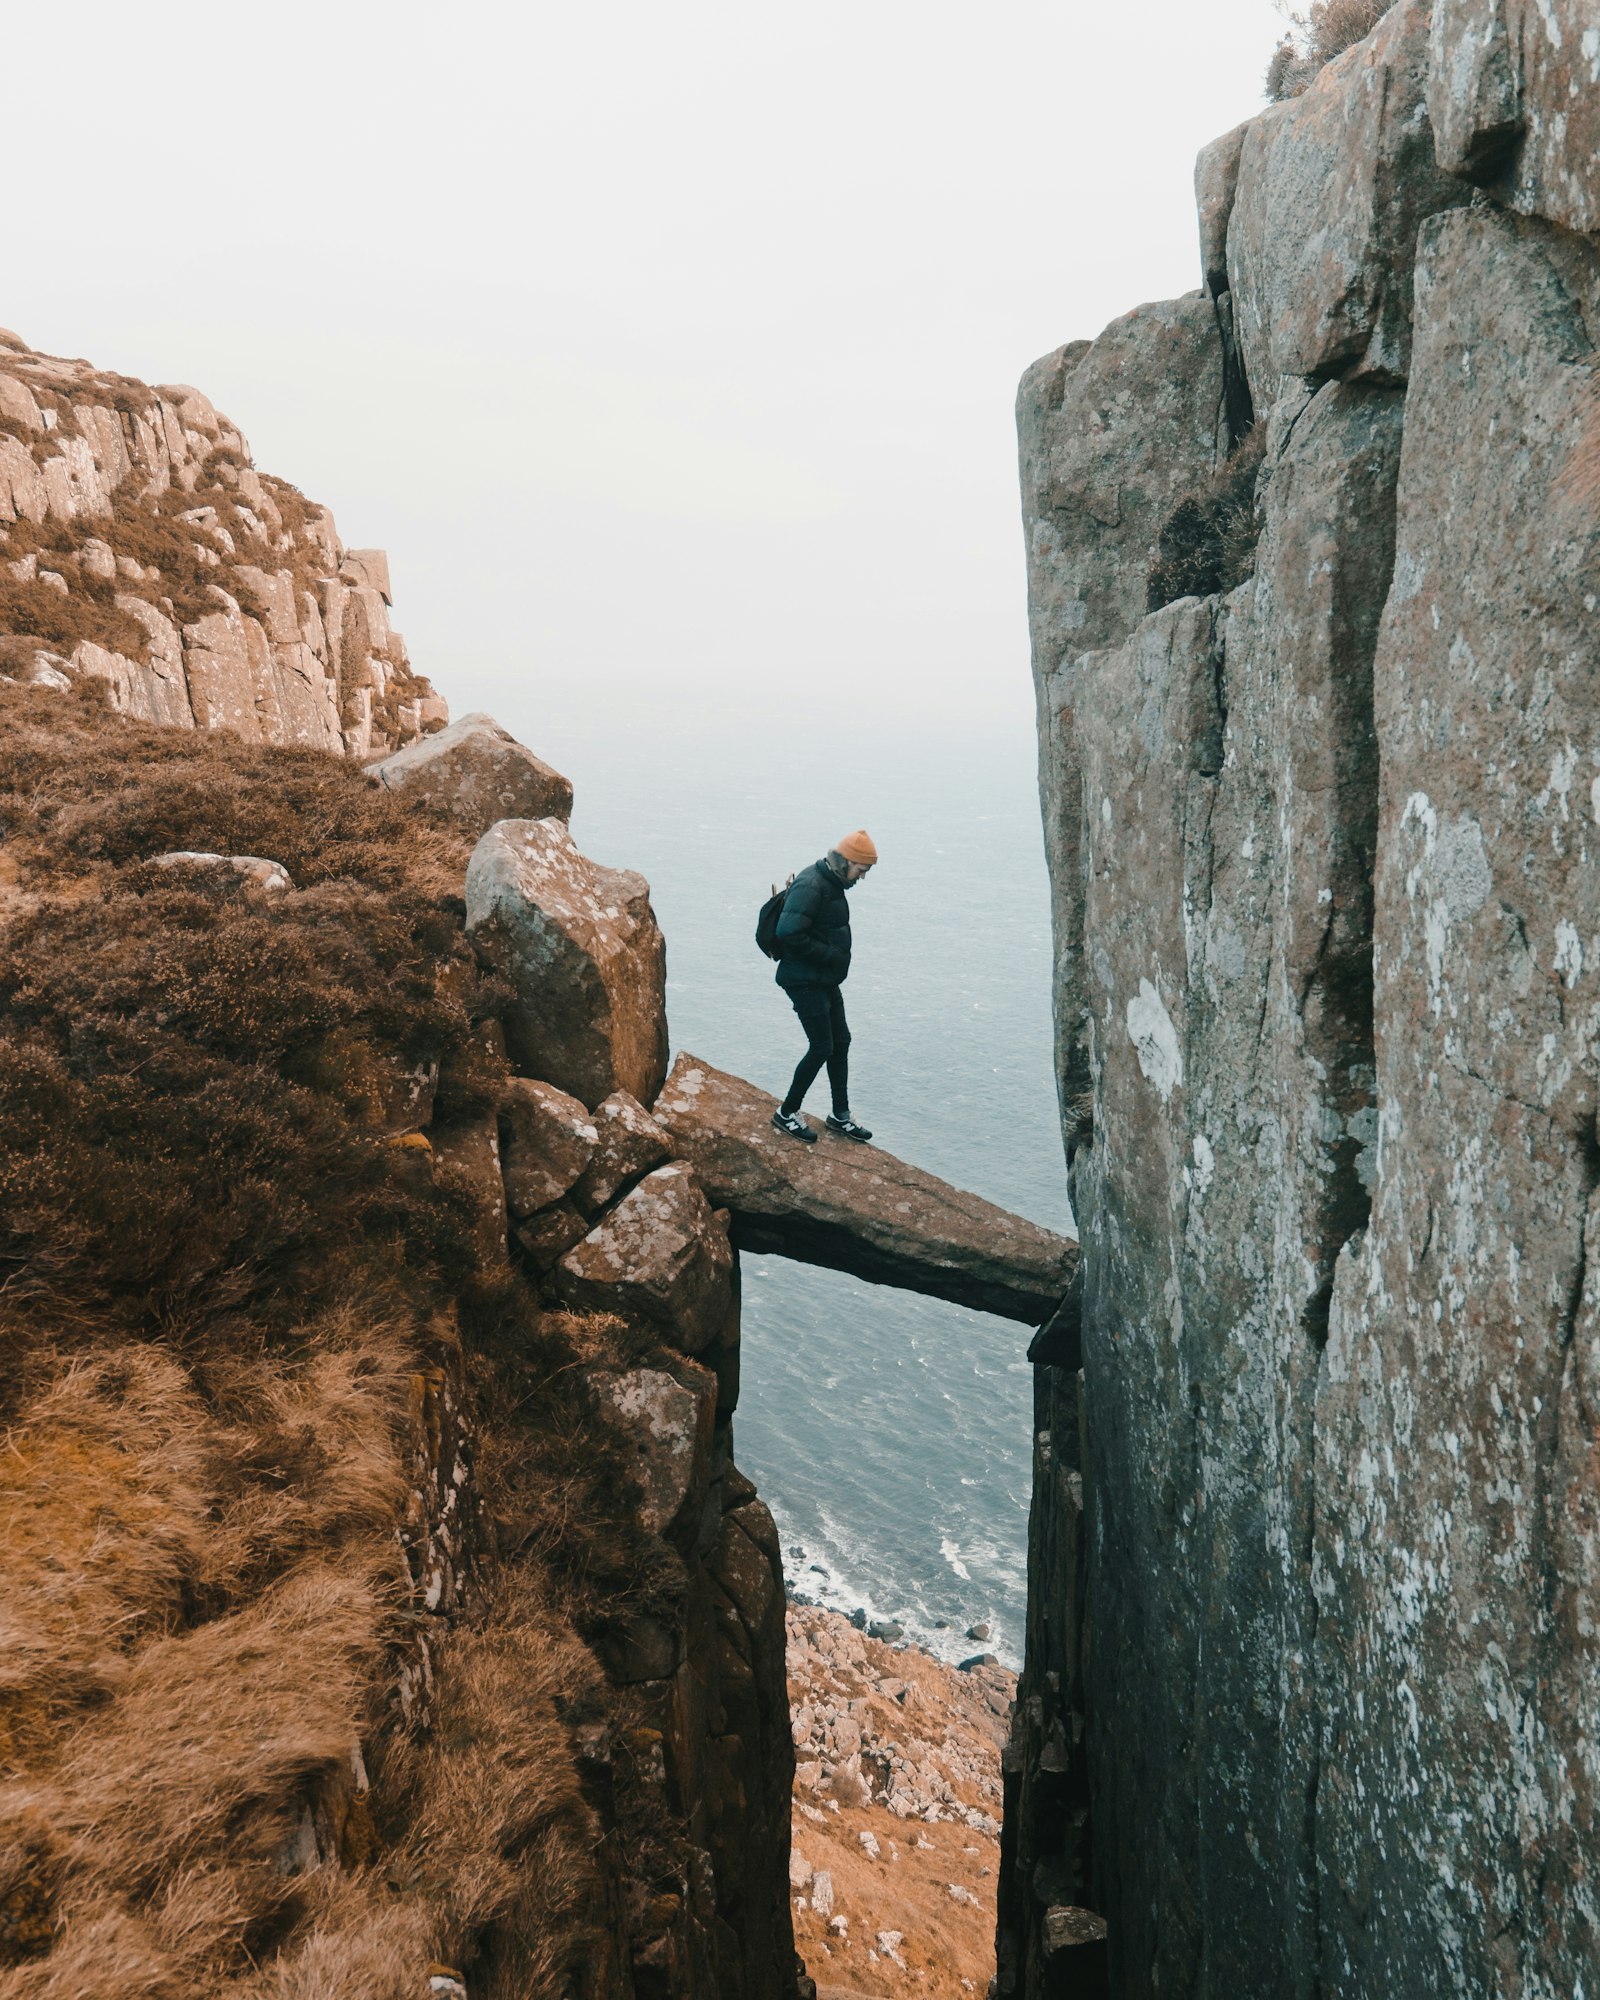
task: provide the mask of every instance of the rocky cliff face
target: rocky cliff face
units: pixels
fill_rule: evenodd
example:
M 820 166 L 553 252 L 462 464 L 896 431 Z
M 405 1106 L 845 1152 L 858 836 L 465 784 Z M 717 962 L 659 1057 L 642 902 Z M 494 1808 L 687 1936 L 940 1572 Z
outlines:
M 85 674 L 107 682 L 116 707 L 139 719 L 186 727 L 226 728 L 255 743 L 312 745 L 361 759 L 395 749 L 445 720 L 445 704 L 409 666 L 403 639 L 389 624 L 390 582 L 384 552 L 343 548 L 330 513 L 283 480 L 256 472 L 243 435 L 196 388 L 154 387 L 74 361 L 36 354 L 14 335 L 0 330 L 0 675 L 50 683 Z
M 1571 1995 L 1597 1960 L 1595 1369 L 1600 1365 L 1596 1109 L 1600 975 L 1600 726 L 1594 609 L 1600 590 L 1600 174 L 1595 165 L 1600 72 L 1592 10 L 1574 0 L 1404 0 L 1306 92 L 1207 148 L 1197 168 L 1204 292 L 1135 313 L 1030 369 L 1018 398 L 1043 799 L 1055 908 L 1059 1077 L 1072 1192 L 1083 1241 L 1083 1370 L 1038 1370 L 1030 1637 L 1012 1746 L 1000 1936 L 1001 1992 L 1075 1991 L 1050 1912 L 1088 1902 L 1107 1917 L 1113 1992 Z M 1260 444 L 1254 577 L 1229 593 L 1162 604 L 1149 583 L 1180 501 L 1198 502 L 1252 421 Z
M 790 1741 L 781 1558 L 771 1515 L 733 1462 L 740 1291 L 727 1225 L 648 1108 L 663 1070 L 662 944 L 643 879 L 592 866 L 557 819 L 500 821 L 507 799 L 549 796 L 554 774 L 485 725 L 429 735 L 395 778 L 327 755 L 135 721 L 86 673 L 77 687 L 0 686 L 0 1314 L 8 1358 L 0 1516 L 9 1555 L 6 1667 L 0 1678 L 0 1994 L 226 1993 L 457 2000 L 798 2000 L 789 1885 Z M 478 868 L 507 842 L 550 863 L 518 874 Z M 501 952 L 503 936 L 543 939 L 546 954 Z

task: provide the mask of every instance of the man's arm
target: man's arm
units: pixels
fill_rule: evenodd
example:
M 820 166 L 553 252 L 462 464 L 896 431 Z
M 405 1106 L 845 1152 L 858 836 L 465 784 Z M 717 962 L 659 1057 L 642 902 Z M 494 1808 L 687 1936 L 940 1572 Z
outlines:
M 831 944 L 815 930 L 815 917 L 820 891 L 813 877 L 802 877 L 789 891 L 777 927 L 777 940 L 784 955 L 796 958 L 827 972 L 837 969 L 842 959 L 842 949 Z

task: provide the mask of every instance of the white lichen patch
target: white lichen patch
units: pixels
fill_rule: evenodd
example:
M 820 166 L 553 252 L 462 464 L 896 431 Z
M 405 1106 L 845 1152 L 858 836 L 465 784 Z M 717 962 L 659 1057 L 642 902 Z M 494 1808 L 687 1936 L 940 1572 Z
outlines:
M 1148 979 L 1141 978 L 1139 994 L 1129 1000 L 1126 1010 L 1126 1031 L 1134 1046 L 1142 1073 L 1166 1103 L 1183 1080 L 1184 1066 L 1175 1028 L 1157 989 Z

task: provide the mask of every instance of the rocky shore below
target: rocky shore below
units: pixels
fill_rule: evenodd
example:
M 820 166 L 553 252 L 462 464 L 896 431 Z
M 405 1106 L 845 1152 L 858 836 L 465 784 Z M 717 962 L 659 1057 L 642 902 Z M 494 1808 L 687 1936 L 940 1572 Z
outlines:
M 1017 1678 L 987 1652 L 956 1668 L 912 1647 L 875 1639 L 839 1612 L 792 1602 L 787 1610 L 787 1669 L 796 1760 L 791 1878 L 796 1940 L 822 1999 L 915 1992 L 954 1996 L 985 1993 L 992 1975 L 1001 1791 L 1001 1759 Z

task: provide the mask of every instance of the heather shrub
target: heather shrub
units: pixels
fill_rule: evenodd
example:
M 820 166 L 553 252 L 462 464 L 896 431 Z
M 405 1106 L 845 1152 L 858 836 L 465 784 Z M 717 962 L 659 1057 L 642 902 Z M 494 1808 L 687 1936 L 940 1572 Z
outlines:
M 1185 596 L 1206 596 L 1233 590 L 1253 573 L 1259 529 L 1255 509 L 1255 489 L 1264 451 L 1265 431 L 1259 427 L 1251 429 L 1207 482 L 1181 499 L 1160 529 L 1157 558 L 1148 578 L 1147 607 L 1151 611 Z
M 405 878 L 411 829 L 332 759 L 122 725 L 72 738 L 27 724 L 29 700 L 12 694 L 0 743 L 0 820 L 22 891 L 50 891 L 0 932 L 0 1279 L 8 1297 L 41 1293 L 143 1328 L 185 1333 L 229 1310 L 300 1311 L 355 1256 L 417 1267 L 428 1284 L 459 1274 L 465 1225 L 442 1188 L 420 1198 L 380 1124 L 390 1078 L 421 1063 L 448 1064 L 474 1044 L 468 1007 L 437 979 L 458 920 L 448 901 Z M 261 852 L 283 861 L 305 890 L 267 909 L 232 875 L 153 869 L 148 858 L 168 849 Z M 421 828 L 421 861 L 445 838 Z
M 1322 68 L 1371 32 L 1394 0 L 1314 0 L 1305 10 L 1285 10 L 1292 30 L 1276 48 L 1265 75 L 1265 91 L 1269 99 L 1278 103 L 1302 94 Z
M 596 1413 L 584 1370 L 642 1359 L 648 1343 L 613 1323 L 548 1312 L 513 1266 L 479 1256 L 476 1208 L 416 1150 L 393 1147 L 386 1115 L 396 1074 L 437 1066 L 439 1122 L 487 1112 L 505 1080 L 490 1023 L 504 996 L 478 973 L 462 936 L 461 880 L 469 847 L 458 831 L 331 757 L 130 722 L 89 682 L 65 694 L 0 685 L 0 1335 L 6 1342 L 0 1529 L 9 1562 L 0 1625 L 0 1997 L 324 1993 L 373 2000 L 424 1988 L 432 1959 L 470 1963 L 475 1995 L 563 1991 L 599 1947 L 607 1895 L 573 1733 L 610 1724 L 617 1703 L 586 1644 L 636 1612 L 679 1616 L 686 1578 L 667 1545 L 645 1533 L 617 1438 Z M 416 1479 L 411 1428 L 419 1371 L 445 1363 L 469 1391 L 486 1528 L 478 1587 L 433 1661 L 441 1726 L 418 1738 L 392 1724 L 392 1656 L 417 1627 L 397 1533 Z M 372 1785 L 331 1869 L 293 1871 L 283 1857 L 317 1788 L 346 1781 L 359 1742 Z M 285 863 L 297 888 L 267 901 L 231 875 L 151 865 L 167 849 L 255 852 Z

